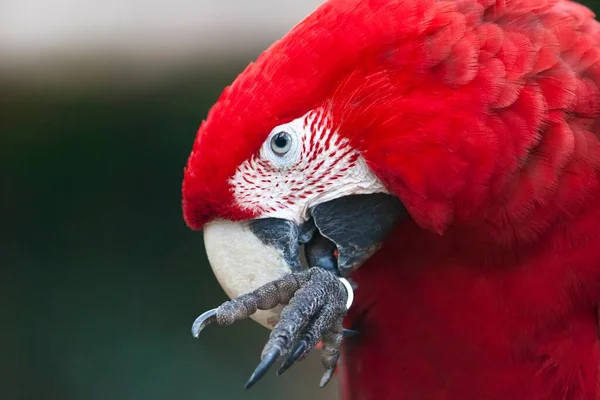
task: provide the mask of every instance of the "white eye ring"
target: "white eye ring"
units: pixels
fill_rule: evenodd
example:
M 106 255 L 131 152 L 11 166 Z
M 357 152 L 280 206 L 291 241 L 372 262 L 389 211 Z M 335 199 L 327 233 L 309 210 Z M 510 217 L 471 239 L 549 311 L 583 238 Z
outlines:
M 304 136 L 304 120 L 301 118 L 278 126 L 271 131 L 261 148 L 261 157 L 271 163 L 276 168 L 284 170 L 292 165 L 299 160 L 302 147 L 302 139 Z
M 272 136 L 270 143 L 271 149 L 277 156 L 283 156 L 289 152 L 292 146 L 292 142 L 293 138 L 290 134 L 284 131 L 282 131 Z

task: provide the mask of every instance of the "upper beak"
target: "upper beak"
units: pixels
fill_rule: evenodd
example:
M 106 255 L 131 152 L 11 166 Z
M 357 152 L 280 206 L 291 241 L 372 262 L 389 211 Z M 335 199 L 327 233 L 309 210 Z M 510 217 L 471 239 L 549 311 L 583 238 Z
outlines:
M 346 196 L 316 205 L 309 210 L 311 218 L 300 226 L 289 220 L 269 218 L 238 222 L 219 220 L 207 224 L 204 228 L 205 245 L 210 264 L 220 284 L 231 299 L 250 292 L 267 283 L 302 269 L 304 260 L 307 266 L 325 268 L 345 278 L 378 250 L 382 242 L 398 221 L 407 214 L 400 201 L 393 195 L 379 193 L 374 194 Z M 281 310 L 277 309 L 258 312 L 251 317 L 271 329 L 276 323 Z
M 400 219 L 408 214 L 399 199 L 391 195 L 380 193 L 373 194 L 346 196 L 316 205 L 310 211 L 314 223 L 320 234 L 334 244 L 337 249 L 337 269 L 340 276 L 346 277 L 361 265 L 379 249 L 383 241 Z M 307 253 L 307 259 L 311 258 L 310 242 Z M 319 266 L 319 260 L 315 260 L 315 266 Z

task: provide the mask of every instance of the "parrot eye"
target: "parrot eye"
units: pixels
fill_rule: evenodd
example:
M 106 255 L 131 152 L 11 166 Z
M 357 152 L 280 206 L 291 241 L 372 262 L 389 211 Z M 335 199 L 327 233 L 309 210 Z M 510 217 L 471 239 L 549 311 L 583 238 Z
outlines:
M 302 130 L 302 123 L 293 122 L 275 127 L 271 132 L 261 148 L 261 155 L 264 159 L 269 160 L 277 169 L 285 170 L 297 161 L 300 155 L 301 145 L 301 137 L 298 132 Z M 300 127 L 295 125 L 301 125 Z
M 291 136 L 286 132 L 282 131 L 273 136 L 271 140 L 271 148 L 276 155 L 281 156 L 285 155 L 291 148 L 292 140 Z

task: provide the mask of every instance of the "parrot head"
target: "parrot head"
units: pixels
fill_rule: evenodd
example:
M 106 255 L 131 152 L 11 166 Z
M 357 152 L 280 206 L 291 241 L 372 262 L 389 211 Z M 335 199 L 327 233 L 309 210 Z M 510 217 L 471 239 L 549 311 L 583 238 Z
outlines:
M 252 101 L 252 90 L 236 94 L 235 85 L 218 103 L 200 129 L 185 175 L 183 205 L 185 219 L 192 228 L 204 230 L 204 239 L 210 263 L 220 284 L 232 299 L 266 283 L 307 266 L 324 268 L 345 277 L 375 252 L 403 212 L 403 206 L 396 197 L 389 194 L 385 186 L 370 169 L 365 159 L 349 140 L 339 133 L 329 118 L 326 105 L 317 105 L 298 117 L 276 119 L 277 123 L 269 129 L 254 130 L 231 126 L 238 117 L 218 113 L 231 95 L 244 95 L 248 103 Z M 258 311 L 254 318 L 272 328 L 280 310 Z M 245 136 L 249 143 L 240 145 L 236 138 Z
M 221 95 L 198 130 L 183 178 L 183 209 L 185 221 L 193 229 L 203 229 L 208 258 L 220 284 L 232 298 L 303 267 L 303 263 L 332 270 L 345 278 L 374 254 L 400 218 L 410 215 L 419 225 L 440 233 L 453 215 L 452 200 L 468 178 L 483 179 L 469 168 L 469 161 L 494 160 L 484 146 L 473 151 L 476 136 L 486 136 L 485 130 L 477 131 L 481 84 L 474 92 L 454 91 L 447 79 L 463 80 L 473 79 L 472 62 L 453 69 L 427 69 L 435 64 L 436 52 L 422 52 L 422 41 L 413 39 L 448 23 L 423 10 L 434 7 L 436 2 L 332 1 L 325 3 L 250 64 Z M 471 211 L 476 196 L 465 196 L 462 210 Z M 260 312 L 254 318 L 264 323 L 277 314 Z M 464 140 L 449 135 L 469 129 L 472 133 Z M 369 15 L 380 23 L 375 26 L 361 15 Z M 490 137 L 478 143 L 491 143 Z M 470 157 L 464 157 L 466 147 Z

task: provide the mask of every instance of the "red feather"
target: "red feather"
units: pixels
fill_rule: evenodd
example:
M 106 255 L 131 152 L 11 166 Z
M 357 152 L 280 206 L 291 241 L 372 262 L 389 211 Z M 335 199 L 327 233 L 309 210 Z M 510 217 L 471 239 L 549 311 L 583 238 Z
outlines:
M 413 219 L 400 225 L 382 249 L 352 276 L 359 286 L 348 323 L 362 335 L 346 341 L 343 370 L 345 399 L 599 399 L 598 378 L 600 355 L 597 305 L 600 300 L 600 139 L 600 26 L 587 8 L 565 0 L 462 0 L 458 1 L 330 0 L 268 50 L 225 91 L 199 131 L 185 174 L 183 191 L 185 220 L 195 229 L 216 216 L 236 219 L 254 217 L 233 206 L 228 181 L 238 165 L 256 152 L 272 128 L 325 104 L 330 108 L 333 126 L 359 150 L 375 173 L 403 202 Z

